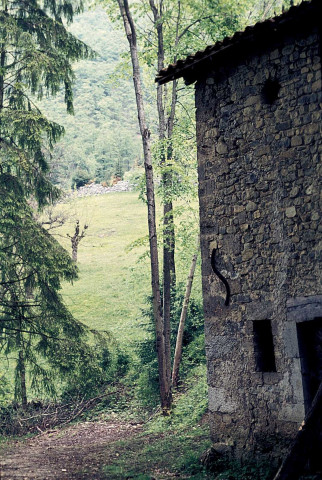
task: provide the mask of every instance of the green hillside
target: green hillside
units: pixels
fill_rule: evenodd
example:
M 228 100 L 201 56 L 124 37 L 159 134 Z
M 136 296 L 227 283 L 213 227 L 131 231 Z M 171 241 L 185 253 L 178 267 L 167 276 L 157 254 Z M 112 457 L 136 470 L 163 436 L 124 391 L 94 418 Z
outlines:
M 138 198 L 138 192 L 123 192 L 80 198 L 71 198 L 57 205 L 51 212 L 52 216 L 64 217 L 65 221 L 64 225 L 50 231 L 71 255 L 71 242 L 67 235 L 74 235 L 76 220 L 80 221 L 81 231 L 86 223 L 89 227 L 79 245 L 78 256 L 79 279 L 72 284 L 65 283 L 61 292 L 68 307 L 75 318 L 83 322 L 91 328 L 99 330 L 106 330 L 112 334 L 115 341 L 132 357 L 135 346 L 142 340 L 150 336 L 146 327 L 148 320 L 141 312 L 148 310 L 147 299 L 151 294 L 150 271 L 148 252 L 147 221 L 146 205 Z M 186 235 L 177 241 L 178 283 L 183 285 L 188 274 L 195 241 L 195 231 Z M 9 382 L 8 399 L 12 396 L 15 356 L 4 357 L 0 370 L 0 379 L 4 374 Z M 199 264 L 193 286 L 192 298 L 199 299 L 201 294 L 200 269 Z
M 79 244 L 78 257 L 79 279 L 72 284 L 65 282 L 61 293 L 73 316 L 93 329 L 106 330 L 113 335 L 114 340 L 130 355 L 136 342 L 143 339 L 147 331 L 140 326 L 142 321 L 141 309 L 145 307 L 147 297 L 151 291 L 148 260 L 139 261 L 140 256 L 146 251 L 146 246 L 138 247 L 131 251 L 127 250 L 130 244 L 147 234 L 146 208 L 137 193 L 126 192 L 81 198 L 71 198 L 67 202 L 59 204 L 51 211 L 52 216 L 57 216 L 65 220 L 64 225 L 51 231 L 54 236 L 66 249 L 71 255 L 71 243 L 66 234 L 74 235 L 76 220 L 80 221 L 81 230 L 87 223 L 86 235 Z M 13 394 L 14 382 L 15 354 L 6 359 L 2 353 L 0 369 L 0 379 L 4 374 L 8 381 L 8 400 Z M 34 398 L 34 393 L 29 389 L 30 398 Z
M 113 29 L 104 11 L 99 8 L 93 11 L 87 11 L 75 18 L 69 30 L 96 51 L 97 55 L 93 60 L 84 60 L 74 65 L 75 83 L 73 90 L 75 116 L 67 115 L 63 95 L 52 98 L 43 99 L 40 105 L 49 118 L 64 126 L 66 131 L 64 138 L 55 147 L 52 160 L 52 180 L 67 189 L 71 187 L 73 176 L 82 174 L 100 181 L 108 181 L 115 173 L 128 171 L 132 165 L 141 161 L 141 145 L 138 128 L 136 108 L 130 66 L 121 58 L 127 47 L 123 32 Z

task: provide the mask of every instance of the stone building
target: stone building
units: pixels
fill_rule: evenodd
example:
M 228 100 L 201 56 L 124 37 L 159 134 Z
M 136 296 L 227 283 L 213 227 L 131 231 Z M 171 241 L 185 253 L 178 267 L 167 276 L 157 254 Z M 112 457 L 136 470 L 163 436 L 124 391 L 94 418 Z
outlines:
M 296 434 L 322 379 L 322 357 L 321 216 L 321 149 L 321 37 L 322 1 L 313 0 L 294 7 L 282 15 L 255 25 L 159 72 L 157 80 L 161 84 L 183 76 L 187 84 L 195 82 L 196 103 L 202 267 L 209 394 L 209 406 L 212 436 L 216 448 L 241 456 L 251 453 L 277 456 Z

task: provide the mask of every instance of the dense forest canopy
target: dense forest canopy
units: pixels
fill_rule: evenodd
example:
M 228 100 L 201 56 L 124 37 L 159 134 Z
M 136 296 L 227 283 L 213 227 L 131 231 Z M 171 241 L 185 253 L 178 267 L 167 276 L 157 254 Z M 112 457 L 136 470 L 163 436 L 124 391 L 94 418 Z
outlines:
M 139 141 L 135 100 L 127 61 L 122 59 L 126 46 L 122 33 L 113 28 L 104 10 L 98 7 L 94 10 L 89 10 L 76 17 L 69 30 L 80 39 L 93 48 L 96 53 L 96 58 L 79 62 L 73 66 L 76 79 L 73 89 L 75 116 L 66 115 L 62 95 L 42 102 L 42 108 L 46 110 L 48 116 L 65 127 L 66 134 L 56 147 L 53 154 L 51 178 L 53 182 L 68 190 L 74 184 L 76 179 L 93 180 L 108 183 L 112 176 L 119 174 L 121 176 L 134 165 L 141 162 L 141 147 Z

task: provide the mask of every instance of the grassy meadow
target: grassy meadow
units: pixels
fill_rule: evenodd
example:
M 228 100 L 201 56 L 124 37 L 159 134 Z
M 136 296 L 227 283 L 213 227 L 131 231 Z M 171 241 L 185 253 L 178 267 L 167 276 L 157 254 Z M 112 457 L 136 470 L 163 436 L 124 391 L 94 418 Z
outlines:
M 143 338 L 144 330 L 139 326 L 147 320 L 141 314 L 143 308 L 146 308 L 147 297 L 151 295 L 150 266 L 148 252 L 147 206 L 138 198 L 138 192 L 119 192 L 102 195 L 69 199 L 55 207 L 53 214 L 61 214 L 65 219 L 64 225 L 52 231 L 60 243 L 71 253 L 71 242 L 67 235 L 74 235 L 76 219 L 80 221 L 81 232 L 85 223 L 89 227 L 79 245 L 78 256 L 79 279 L 72 285 L 65 283 L 62 290 L 64 299 L 74 316 L 92 328 L 109 331 L 122 346 L 126 347 Z M 178 241 L 177 270 L 177 280 L 185 284 L 186 278 L 189 272 L 191 258 L 194 250 L 195 236 L 188 233 L 191 243 L 185 238 Z M 193 294 L 200 296 L 200 270 L 197 270 L 193 287 Z M 180 244 L 185 246 L 184 253 L 180 248 Z M 182 215 L 178 220 L 182 223 L 184 219 Z M 161 218 L 159 207 L 158 209 L 159 219 Z
M 138 192 L 116 192 L 111 194 L 83 197 L 70 197 L 44 213 L 40 220 L 46 221 L 49 217 L 63 219 L 63 225 L 50 229 L 51 233 L 71 255 L 71 241 L 68 235 L 72 236 L 75 232 L 76 220 L 80 221 L 80 232 L 87 225 L 84 238 L 79 243 L 77 264 L 79 271 L 79 278 L 72 284 L 64 282 L 61 290 L 64 300 L 74 317 L 93 329 L 109 332 L 121 349 L 133 358 L 135 345 L 148 336 L 144 327 L 148 320 L 141 312 L 148 309 L 147 301 L 151 293 L 150 266 L 148 251 L 147 207 L 139 198 Z M 184 237 L 178 241 L 178 260 L 177 279 L 184 284 L 189 271 L 195 235 L 191 232 L 191 243 Z M 0 367 L 0 377 L 5 376 L 7 380 L 7 392 L 6 397 L 9 402 L 13 395 L 14 385 L 14 367 L 17 361 L 14 354 L 8 358 L 2 357 Z M 196 273 L 193 290 L 196 296 L 200 296 L 200 274 Z M 161 220 L 161 207 L 158 211 L 159 222 Z M 29 391 L 28 399 L 32 399 L 33 393 Z M 179 223 L 184 220 L 180 216 Z M 180 245 L 184 245 L 184 249 L 180 249 Z
M 147 250 L 147 231 L 146 206 L 138 198 L 138 193 L 126 192 L 72 199 L 56 207 L 55 212 L 67 217 L 63 226 L 53 231 L 60 243 L 71 253 L 71 241 L 66 235 L 74 235 L 76 219 L 80 221 L 81 232 L 84 224 L 88 225 L 85 236 L 79 244 L 78 257 L 79 279 L 73 284 L 64 283 L 62 292 L 64 299 L 74 316 L 92 328 L 110 331 L 121 344 L 125 346 L 142 337 L 144 331 L 139 328 L 142 309 L 151 290 L 148 258 L 139 259 Z M 146 238 L 145 245 L 130 249 L 131 244 L 141 238 Z
M 61 292 L 68 307 L 75 317 L 93 329 L 109 331 L 124 350 L 128 352 L 136 341 L 144 338 L 145 330 L 140 325 L 141 311 L 151 290 L 148 258 L 138 260 L 148 249 L 144 245 L 129 251 L 129 246 L 135 241 L 147 235 L 146 207 L 136 193 L 126 192 L 80 198 L 70 198 L 49 211 L 52 217 L 64 218 L 64 224 L 60 227 L 52 229 L 51 232 L 71 255 L 71 242 L 67 235 L 74 235 L 76 220 L 80 221 L 81 232 L 85 223 L 88 227 L 85 237 L 79 242 L 78 257 L 79 278 L 72 284 L 64 282 Z M 14 370 L 16 363 L 16 355 L 12 354 L 8 357 L 2 356 L 0 364 L 0 378 L 4 375 L 7 380 L 7 399 L 12 399 L 14 388 Z M 34 395 L 30 390 L 27 398 L 32 399 Z M 44 212 L 44 220 L 48 219 L 48 212 Z M 27 375 L 27 386 L 30 383 Z

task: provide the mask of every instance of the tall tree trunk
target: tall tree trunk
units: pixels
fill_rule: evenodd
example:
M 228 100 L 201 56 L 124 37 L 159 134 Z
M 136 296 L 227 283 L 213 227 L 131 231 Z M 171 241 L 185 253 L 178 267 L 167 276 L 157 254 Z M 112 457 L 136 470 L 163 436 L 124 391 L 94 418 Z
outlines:
M 1 69 L 0 78 L 0 112 L 2 111 L 4 104 L 4 77 L 3 70 L 5 66 L 6 60 L 6 53 L 4 49 L 5 47 L 6 46 L 2 43 L 0 46 L 1 46 L 0 65 Z M 1 125 L 1 119 L 0 121 L 0 127 Z M 1 136 L 1 131 L 0 134 Z M 1 149 L 1 144 L 0 147 Z
M 314 451 L 317 458 L 321 459 L 321 439 L 322 417 L 322 382 L 321 382 L 310 409 L 307 414 L 287 455 L 275 477 L 274 480 L 295 480 L 299 478 L 303 471 L 308 461 L 309 457 Z
M 164 206 L 164 234 L 166 235 L 167 241 L 165 247 L 168 252 L 167 255 L 168 268 L 170 273 L 170 281 L 171 289 L 174 290 L 176 285 L 175 252 L 175 237 L 174 220 L 172 192 L 172 183 L 173 179 L 171 171 L 164 173 L 163 182 L 166 188 L 166 200 Z M 172 138 L 174 126 L 174 121 L 176 112 L 177 96 L 177 80 L 172 81 L 171 101 L 170 112 L 164 126 L 164 135 L 167 140 L 167 146 L 166 157 L 169 164 L 173 161 L 173 151 Z M 181 14 L 181 5 L 179 0 L 178 3 L 178 13 L 176 21 L 175 50 L 177 49 L 179 34 L 179 26 Z M 163 93 L 166 86 L 159 85 L 161 98 L 163 98 Z M 162 52 L 164 52 L 163 43 L 163 34 L 158 41 L 162 41 Z M 177 59 L 176 54 L 173 59 L 173 63 L 175 63 Z M 164 66 L 164 54 L 162 60 L 162 69 Z
M 1 73 L 0 78 L 0 112 L 3 108 L 4 96 L 4 77 Z M 5 53 L 6 52 L 2 51 L 0 57 L 0 65 L 1 69 L 4 68 L 5 64 Z
M 150 146 L 150 133 L 146 123 L 143 98 L 142 96 L 141 79 L 138 57 L 135 26 L 129 9 L 128 0 L 118 0 L 118 3 L 123 21 L 126 34 L 129 43 L 133 70 L 133 79 L 135 91 L 139 123 L 143 146 L 146 183 L 146 189 L 148 209 L 148 220 L 150 249 L 151 271 L 151 278 L 153 298 L 153 306 L 156 336 L 156 342 L 158 361 L 161 407 L 164 414 L 168 413 L 171 407 L 171 386 L 168 379 L 166 362 L 164 332 L 164 326 L 161 308 L 161 304 L 159 274 L 159 268 L 155 214 L 155 203 L 153 173 Z
M 1 69 L 0 80 L 0 113 L 3 108 L 4 104 L 4 79 L 5 73 L 4 75 L 3 70 L 6 64 L 6 50 L 5 48 L 6 46 L 4 42 L 1 45 L 0 65 Z M 5 14 L 7 13 L 8 9 L 7 2 L 3 2 L 3 3 L 2 7 Z M 3 31 L 3 39 L 6 36 L 5 31 Z
M 27 400 L 26 379 L 26 373 L 25 362 L 24 353 L 22 349 L 19 352 L 19 370 L 20 382 L 21 400 L 23 409 L 26 409 L 27 405 Z
M 173 213 L 172 201 L 164 203 L 163 220 L 163 307 L 164 329 L 165 345 L 166 363 L 168 382 L 171 383 L 171 366 L 172 362 L 171 355 L 171 318 L 172 296 L 175 286 L 174 282 L 175 276 L 174 251 L 174 236 Z
M 179 369 L 181 360 L 182 352 L 182 344 L 184 328 L 187 313 L 190 297 L 193 281 L 197 260 L 199 250 L 200 246 L 199 236 L 198 235 L 197 246 L 197 250 L 193 256 L 189 273 L 187 280 L 185 294 L 181 314 L 178 329 L 177 335 L 175 352 L 172 373 L 172 386 L 175 387 L 177 386 L 179 377 Z
M 166 362 L 167 374 L 169 383 L 171 383 L 171 317 L 172 295 L 175 288 L 176 279 L 175 272 L 175 238 L 173 208 L 172 195 L 172 175 L 171 171 L 165 171 L 162 173 L 163 195 L 163 200 L 164 204 L 163 209 L 163 314 Z M 169 137 L 167 130 L 169 123 L 165 120 L 166 87 L 158 84 L 157 89 L 157 104 L 159 124 L 159 136 L 162 151 L 161 158 L 161 163 L 164 167 L 172 156 L 168 157 L 169 150 L 167 140 L 171 140 L 172 130 Z M 164 67 L 164 60 L 165 56 L 164 51 L 163 24 L 163 0 L 160 0 L 158 8 L 153 0 L 149 0 L 150 5 L 153 15 L 154 23 L 157 33 L 157 37 L 158 51 L 157 55 L 158 63 L 158 72 Z M 170 115 L 174 114 L 173 108 Z

